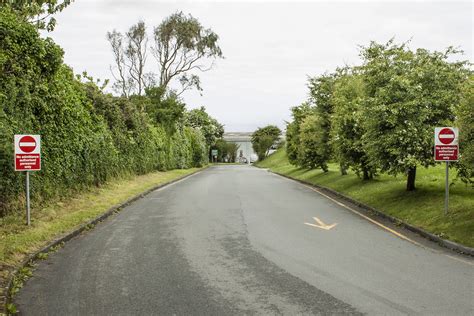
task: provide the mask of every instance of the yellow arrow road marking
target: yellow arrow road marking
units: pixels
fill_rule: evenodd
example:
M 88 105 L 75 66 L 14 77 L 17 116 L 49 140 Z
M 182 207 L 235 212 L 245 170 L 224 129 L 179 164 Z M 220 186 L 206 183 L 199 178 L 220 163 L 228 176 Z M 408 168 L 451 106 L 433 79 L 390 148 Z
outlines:
M 320 228 L 325 230 L 329 230 L 333 228 L 338 224 L 336 223 L 329 225 L 328 225 L 323 222 L 318 218 L 317 217 L 313 217 L 313 218 L 319 225 L 309 223 L 305 222 L 304 224 L 315 227 Z
M 304 184 L 293 179 L 290 179 L 277 174 L 274 174 L 287 180 L 291 180 L 297 182 L 313 191 L 314 191 L 327 198 L 337 204 L 360 216 L 361 217 L 386 230 L 402 239 L 403 239 L 425 249 L 430 250 L 436 253 L 442 253 L 444 256 L 469 265 L 474 265 L 472 262 L 456 257 L 446 254 L 432 248 L 426 247 L 404 235 L 399 233 L 376 221 L 371 218 L 364 215 L 352 208 L 334 199 L 323 193 L 319 190 L 309 185 Z M 311 226 L 315 226 L 317 225 L 304 223 Z

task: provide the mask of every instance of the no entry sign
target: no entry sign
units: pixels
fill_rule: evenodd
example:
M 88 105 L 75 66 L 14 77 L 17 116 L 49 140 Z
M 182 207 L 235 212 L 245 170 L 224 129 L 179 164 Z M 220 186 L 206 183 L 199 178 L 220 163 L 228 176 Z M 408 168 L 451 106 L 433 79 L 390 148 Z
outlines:
M 15 153 L 15 171 L 36 171 L 41 170 L 40 135 L 14 135 Z
M 457 161 L 458 159 L 459 148 L 458 145 L 458 137 L 459 133 L 458 128 L 450 127 L 439 127 L 435 129 L 435 161 Z

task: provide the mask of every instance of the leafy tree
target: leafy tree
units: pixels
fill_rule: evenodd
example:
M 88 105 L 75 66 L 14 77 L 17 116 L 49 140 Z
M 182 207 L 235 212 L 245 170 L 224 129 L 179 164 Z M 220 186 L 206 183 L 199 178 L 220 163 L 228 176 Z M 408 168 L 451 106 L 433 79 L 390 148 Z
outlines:
M 335 83 L 333 95 L 334 112 L 332 119 L 331 135 L 334 154 L 336 159 L 341 165 L 351 167 L 360 178 L 361 174 L 364 180 L 371 179 L 375 172 L 374 168 L 369 165 L 369 158 L 363 147 L 362 137 L 365 132 L 363 125 L 366 114 L 362 109 L 362 104 L 365 99 L 365 90 L 364 83 L 360 75 L 347 70 L 344 74 L 340 75 Z
M 166 18 L 161 24 L 154 28 L 154 42 L 153 53 L 159 65 L 159 86 L 167 88 L 172 80 L 178 78 L 182 86 L 182 91 L 176 94 L 180 95 L 183 92 L 194 87 L 201 90 L 199 77 L 191 72 L 196 71 L 207 71 L 212 68 L 212 64 L 206 65 L 205 61 L 223 57 L 221 49 L 218 45 L 218 35 L 210 29 L 204 28 L 197 19 L 190 15 L 186 15 L 181 12 L 177 12 Z
M 175 124 L 179 122 L 184 118 L 185 108 L 185 104 L 172 92 L 167 93 L 163 87 L 153 87 L 145 89 L 147 99 L 145 100 L 146 104 L 146 110 L 147 112 L 157 124 L 162 124 L 169 133 L 173 132 L 175 128 Z
M 262 128 L 258 128 L 252 135 L 251 141 L 254 150 L 257 154 L 259 160 L 264 160 L 268 155 L 269 151 L 274 144 L 278 141 L 281 134 L 281 130 L 277 126 L 271 125 Z
M 56 19 L 51 15 L 61 12 L 75 0 L 61 0 L 63 1 L 55 0 L 0 0 L 0 8 L 9 8 L 25 20 L 33 24 L 39 29 L 45 29 L 48 31 L 52 31 L 56 25 Z
M 299 160 L 299 165 L 303 167 L 312 169 L 320 167 L 324 172 L 328 172 L 327 159 L 328 155 L 327 148 L 321 145 L 323 140 L 326 136 L 326 131 L 321 129 L 321 125 L 324 124 L 321 117 L 315 113 L 306 116 L 300 126 L 300 145 L 298 154 Z
M 228 142 L 223 139 L 218 139 L 212 147 L 212 149 L 216 149 L 218 151 L 217 160 L 219 162 L 235 162 L 237 157 L 237 152 L 240 146 L 237 144 L 232 142 Z
M 474 184 L 474 76 L 471 74 L 468 80 L 463 87 L 462 92 L 462 96 L 460 104 L 456 112 L 457 119 L 455 125 L 459 128 L 460 134 L 459 140 L 460 148 L 460 161 L 456 166 L 458 170 L 458 174 L 464 182 Z
M 432 52 L 422 49 L 412 52 L 405 44 L 397 45 L 392 40 L 385 44 L 372 43 L 360 51 L 364 61 L 362 68 L 367 94 L 366 100 L 363 104 L 366 117 L 364 124 L 365 133 L 362 138 L 367 152 L 373 165 L 390 174 L 407 173 L 407 190 L 415 190 L 416 165 L 427 167 L 434 164 L 433 153 L 433 131 L 435 126 L 442 126 L 453 121 L 454 117 L 454 109 L 460 100 L 460 86 L 466 79 L 465 63 L 459 62 L 450 63 L 447 59 L 457 52 L 451 48 L 443 52 Z
M 310 149 L 303 149 L 304 154 L 303 165 L 307 167 L 314 166 L 321 167 L 326 173 L 327 169 L 327 162 L 330 160 L 332 152 L 330 132 L 331 128 L 331 118 L 333 111 L 333 104 L 332 97 L 334 84 L 336 75 L 332 74 L 326 74 L 321 76 L 310 78 L 308 86 L 310 90 L 310 99 L 314 106 L 314 113 L 315 117 L 308 119 L 305 125 L 306 130 L 305 134 L 305 142 L 317 151 L 312 155 L 308 155 Z M 310 131 L 314 131 L 315 134 L 311 135 L 306 134 Z M 314 162 L 310 160 L 314 158 Z M 304 146 L 303 140 L 302 145 Z
M 199 129 L 203 134 L 206 140 L 207 145 L 210 146 L 214 145 L 216 141 L 222 137 L 224 133 L 224 126 L 217 121 L 217 120 L 213 118 L 206 112 L 205 107 L 200 108 L 191 110 L 185 113 L 185 124 L 192 127 Z
M 300 128 L 301 124 L 305 117 L 311 113 L 311 108 L 308 103 L 304 103 L 299 106 L 294 107 L 291 109 L 292 113 L 293 121 L 287 124 L 286 133 L 286 148 L 289 161 L 294 165 L 300 165 L 300 160 L 298 156 L 300 145 Z

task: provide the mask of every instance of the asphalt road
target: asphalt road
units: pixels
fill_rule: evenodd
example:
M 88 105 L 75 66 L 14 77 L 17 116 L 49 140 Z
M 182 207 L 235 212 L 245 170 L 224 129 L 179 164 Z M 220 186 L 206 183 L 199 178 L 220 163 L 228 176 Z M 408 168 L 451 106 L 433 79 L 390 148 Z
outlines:
M 34 274 L 14 300 L 23 315 L 239 315 L 244 314 L 273 315 L 277 314 L 292 315 L 310 314 L 335 315 L 366 313 L 376 315 L 474 315 L 474 261 L 438 249 L 415 244 L 399 237 L 355 214 L 305 186 L 253 167 L 241 166 L 216 166 L 170 186 L 158 190 L 137 201 L 90 231 L 68 242 L 65 247 L 39 264 Z M 313 217 L 327 224 L 338 224 L 327 230 L 305 224 L 319 225 Z

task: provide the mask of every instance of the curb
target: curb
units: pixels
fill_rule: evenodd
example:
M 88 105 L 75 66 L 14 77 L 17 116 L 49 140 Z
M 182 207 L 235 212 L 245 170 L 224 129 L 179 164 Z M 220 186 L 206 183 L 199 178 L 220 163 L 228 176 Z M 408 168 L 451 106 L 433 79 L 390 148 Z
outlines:
M 170 181 L 157 185 L 141 193 L 130 198 L 124 202 L 117 204 L 113 206 L 103 213 L 95 218 L 81 225 L 72 231 L 56 239 L 37 251 L 27 256 L 27 258 L 8 275 L 6 286 L 4 289 L 5 293 L 5 297 L 3 298 L 3 302 L 0 302 L 0 315 L 4 315 L 2 313 L 8 314 L 6 306 L 7 304 L 12 303 L 12 298 L 10 294 L 13 278 L 18 274 L 19 270 L 38 260 L 39 255 L 43 253 L 48 253 L 52 248 L 68 241 L 82 233 L 83 231 L 88 230 L 93 226 L 103 221 L 110 216 L 119 212 L 123 208 L 129 205 L 135 201 L 158 189 L 162 188 L 187 178 L 201 172 L 209 167 L 209 165 L 203 168 L 186 175 L 182 176 Z
M 386 214 L 376 209 L 351 198 L 339 192 L 329 188 L 322 186 L 314 184 L 301 180 L 276 172 L 266 169 L 272 173 L 297 182 L 317 188 L 324 192 L 329 193 L 341 199 L 349 202 L 365 210 L 374 214 L 378 217 L 385 219 L 410 231 L 416 233 L 429 240 L 435 242 L 444 247 L 462 254 L 467 255 L 474 256 L 474 248 L 468 247 L 455 242 L 444 239 L 437 236 L 422 229 L 402 221 L 401 220 Z

